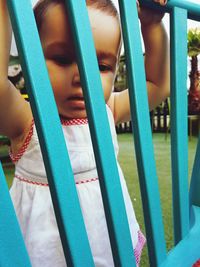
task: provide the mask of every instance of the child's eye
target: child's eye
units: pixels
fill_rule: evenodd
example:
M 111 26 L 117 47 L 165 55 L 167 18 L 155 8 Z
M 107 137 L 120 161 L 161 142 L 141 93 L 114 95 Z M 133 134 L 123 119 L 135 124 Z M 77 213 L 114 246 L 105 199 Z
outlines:
M 102 72 L 107 72 L 112 70 L 112 67 L 108 65 L 104 64 L 99 64 L 99 70 Z
M 57 64 L 60 65 L 66 65 L 71 64 L 71 62 L 67 57 L 63 56 L 55 56 L 51 59 Z

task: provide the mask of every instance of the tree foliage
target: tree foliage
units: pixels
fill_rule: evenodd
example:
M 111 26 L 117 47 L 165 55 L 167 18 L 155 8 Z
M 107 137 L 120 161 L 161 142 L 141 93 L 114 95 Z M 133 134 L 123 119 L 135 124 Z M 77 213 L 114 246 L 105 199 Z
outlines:
M 196 28 L 194 29 L 190 29 L 188 32 L 188 54 L 190 57 L 197 56 L 200 54 L 200 28 Z

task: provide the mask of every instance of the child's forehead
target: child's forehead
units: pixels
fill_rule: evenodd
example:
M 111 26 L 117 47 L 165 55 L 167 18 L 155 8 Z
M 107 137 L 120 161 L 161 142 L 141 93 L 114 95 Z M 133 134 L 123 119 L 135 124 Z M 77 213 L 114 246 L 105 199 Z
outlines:
M 102 21 L 106 18 L 110 18 L 116 21 L 117 22 L 116 25 L 118 27 L 120 26 L 119 17 L 117 14 L 115 16 L 109 13 L 110 12 L 106 9 L 104 10 L 100 8 L 99 8 L 96 6 L 91 5 L 87 5 L 88 14 L 91 14 L 89 13 L 94 12 L 96 17 L 101 17 Z M 67 11 L 65 6 L 64 3 L 56 3 L 56 4 L 51 3 L 46 9 L 46 12 L 44 12 L 43 21 L 50 17 L 55 18 L 54 14 L 55 12 L 60 13 L 62 12 L 66 17 L 68 19 Z M 94 20 L 97 18 L 93 16 L 94 17 L 90 17 L 90 20 Z
M 117 17 L 110 16 L 108 13 L 102 11 L 89 6 L 88 9 L 88 13 L 95 44 L 96 50 L 110 54 L 114 54 L 114 55 L 118 54 L 118 51 L 120 43 L 121 35 L 119 22 Z M 42 34 L 46 41 L 51 42 L 63 42 L 68 43 L 68 47 L 72 42 L 72 32 L 64 5 L 57 5 L 51 7 L 46 14 L 43 26 L 43 30 Z

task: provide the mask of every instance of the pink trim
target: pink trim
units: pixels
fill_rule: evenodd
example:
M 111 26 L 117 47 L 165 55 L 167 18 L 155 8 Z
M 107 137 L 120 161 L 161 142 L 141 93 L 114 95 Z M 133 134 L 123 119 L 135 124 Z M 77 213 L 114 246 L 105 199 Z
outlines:
M 76 182 L 77 185 L 86 183 L 93 182 L 98 180 L 98 178 L 91 178 L 93 179 L 83 180 Z
M 15 155 L 12 153 L 11 148 L 9 152 L 10 157 L 13 162 L 14 163 L 15 163 L 22 157 L 28 146 L 31 140 L 33 133 L 34 120 L 32 120 L 31 126 L 28 134 L 25 140 L 23 145 L 22 146 L 19 150 L 17 154 Z
M 62 125 L 66 126 L 79 125 L 83 125 L 88 124 L 88 119 L 86 118 L 81 118 L 79 119 L 68 119 L 70 120 L 65 119 L 61 119 L 61 121 Z
M 134 253 L 136 261 L 137 266 L 139 266 L 141 256 L 142 252 L 142 250 L 146 242 L 146 239 L 140 230 L 138 232 L 138 242 L 135 249 L 134 248 Z
M 28 146 L 31 140 L 33 133 L 34 120 L 33 118 L 29 132 L 25 140 L 23 145 L 22 146 L 19 150 L 17 154 L 15 156 L 12 152 L 10 148 L 9 154 L 11 159 L 12 160 L 14 164 L 15 163 L 22 157 Z M 88 119 L 86 118 L 82 118 L 80 119 L 68 119 L 70 120 L 65 119 L 61 119 L 61 121 L 62 125 L 67 126 L 77 125 L 81 125 L 88 124 Z
M 24 182 L 35 185 L 44 186 L 49 186 L 48 183 L 41 183 L 32 181 L 25 178 L 18 176 L 20 175 L 15 175 L 15 179 L 16 178 L 21 181 Z
M 192 266 L 193 267 L 200 267 L 200 259 Z
M 15 175 L 15 179 L 16 178 L 21 181 L 24 182 L 35 185 L 44 186 L 49 186 L 48 183 L 42 183 L 34 181 L 32 181 L 28 179 L 22 177 L 18 175 Z M 78 185 L 86 183 L 93 182 L 98 180 L 98 178 L 90 178 L 92 179 L 82 180 L 75 183 Z

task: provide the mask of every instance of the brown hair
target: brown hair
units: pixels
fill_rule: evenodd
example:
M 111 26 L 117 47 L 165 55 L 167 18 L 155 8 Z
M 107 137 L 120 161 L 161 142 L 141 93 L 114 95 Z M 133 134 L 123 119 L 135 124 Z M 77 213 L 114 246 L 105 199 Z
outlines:
M 44 18 L 46 12 L 50 6 L 59 4 L 63 4 L 66 2 L 63 0 L 39 0 L 35 7 L 34 8 L 34 13 L 36 22 L 38 29 L 39 33 L 41 29 L 41 28 Z M 86 2 L 87 6 L 91 6 L 94 7 L 94 8 L 102 11 L 105 12 L 114 17 L 118 17 L 118 12 L 112 1 L 113 0 L 86 0 Z M 82 1 L 84 0 L 80 0 Z

